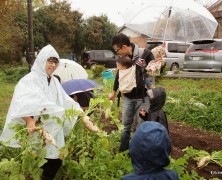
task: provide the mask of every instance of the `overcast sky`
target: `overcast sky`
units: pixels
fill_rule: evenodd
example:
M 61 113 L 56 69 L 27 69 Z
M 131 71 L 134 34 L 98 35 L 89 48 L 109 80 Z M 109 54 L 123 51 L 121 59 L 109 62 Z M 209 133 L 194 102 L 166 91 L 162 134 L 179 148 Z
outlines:
M 77 10 L 84 14 L 84 18 L 86 18 L 94 15 L 99 16 L 103 14 L 106 14 L 111 22 L 115 23 L 118 26 L 120 26 L 124 24 L 123 20 L 122 19 L 121 12 L 123 13 L 126 9 L 131 7 L 134 5 L 141 3 L 146 0 L 70 0 L 68 1 L 72 4 L 72 8 L 75 10 Z M 199 2 L 203 4 L 206 4 L 218 1 L 216 0 L 196 0 Z M 186 1 L 182 0 L 182 3 L 186 3 Z
M 142 2 L 142 0 L 69 0 L 70 3 L 71 1 L 72 7 L 72 8 L 79 11 L 83 13 L 85 18 L 89 17 L 94 15 L 99 16 L 102 14 L 106 14 L 111 22 L 112 22 L 119 26 L 123 25 L 123 21 L 121 15 L 118 13 L 123 12 L 129 7 L 132 6 L 135 2 L 138 3 Z

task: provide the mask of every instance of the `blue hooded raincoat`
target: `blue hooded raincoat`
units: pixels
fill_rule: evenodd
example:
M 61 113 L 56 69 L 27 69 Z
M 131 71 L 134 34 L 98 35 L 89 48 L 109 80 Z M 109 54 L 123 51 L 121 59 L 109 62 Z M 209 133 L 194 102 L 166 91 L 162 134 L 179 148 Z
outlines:
M 168 166 L 170 162 L 169 156 L 171 149 L 171 141 L 166 128 L 157 122 L 145 122 L 139 126 L 134 134 L 130 144 L 130 148 L 129 152 L 131 157 L 132 163 L 133 168 L 135 172 L 134 174 L 129 174 L 121 178 L 121 180 L 179 180 L 179 178 L 175 171 L 171 170 L 165 170 L 164 167 Z

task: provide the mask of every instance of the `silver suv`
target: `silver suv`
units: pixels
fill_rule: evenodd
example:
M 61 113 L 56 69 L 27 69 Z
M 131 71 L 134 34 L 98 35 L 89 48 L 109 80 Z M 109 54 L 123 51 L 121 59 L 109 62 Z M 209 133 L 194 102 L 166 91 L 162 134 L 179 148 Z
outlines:
M 148 49 L 150 49 L 150 50 L 155 47 L 162 44 L 165 48 L 165 57 L 163 58 L 165 61 L 169 70 L 174 71 L 176 71 L 180 69 L 183 69 L 183 66 L 185 53 L 187 49 L 190 45 L 190 43 L 188 43 L 177 41 L 168 41 L 160 42 L 156 41 L 158 42 L 151 41 L 153 42 L 148 42 Z
M 218 72 L 222 72 L 222 39 L 208 39 L 204 40 L 201 40 L 193 41 L 192 45 L 187 50 L 185 55 L 184 68 L 185 71 L 201 71 Z

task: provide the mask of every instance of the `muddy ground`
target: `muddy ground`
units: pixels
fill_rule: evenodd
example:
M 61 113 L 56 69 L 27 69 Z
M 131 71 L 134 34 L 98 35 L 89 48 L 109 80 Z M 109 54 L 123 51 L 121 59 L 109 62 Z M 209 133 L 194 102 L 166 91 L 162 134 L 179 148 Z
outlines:
M 193 146 L 194 149 L 203 150 L 204 150 L 210 153 L 213 151 L 218 151 L 222 150 L 222 136 L 220 136 L 214 133 L 202 130 L 177 122 L 169 122 L 169 130 L 173 145 L 171 155 L 174 159 L 178 159 L 184 155 L 184 153 L 182 150 L 188 146 Z M 196 171 L 199 175 L 200 176 L 206 178 L 204 179 L 208 179 L 217 178 L 222 179 L 222 168 L 215 164 L 211 163 L 210 163 L 205 167 L 201 169 L 197 167 L 197 165 L 195 161 L 191 159 L 190 158 L 188 165 L 188 171 L 192 170 L 192 169 Z M 106 131 L 109 132 L 116 128 L 115 125 L 107 125 L 105 128 Z
M 218 151 L 222 150 L 222 136 L 220 136 L 214 133 L 194 128 L 190 126 L 185 125 L 181 123 L 175 122 L 170 122 L 169 124 L 169 128 L 170 134 L 173 144 L 172 153 L 172 157 L 176 159 L 182 156 L 183 156 L 183 154 L 182 150 L 188 146 L 193 146 L 194 149 L 203 150 L 204 150 L 210 153 L 213 151 Z M 190 159 L 188 167 L 189 170 L 194 169 L 201 176 L 207 178 L 205 179 L 217 178 L 222 179 L 222 168 L 217 165 L 210 163 L 205 167 L 201 169 L 198 168 L 196 164 L 197 163 Z

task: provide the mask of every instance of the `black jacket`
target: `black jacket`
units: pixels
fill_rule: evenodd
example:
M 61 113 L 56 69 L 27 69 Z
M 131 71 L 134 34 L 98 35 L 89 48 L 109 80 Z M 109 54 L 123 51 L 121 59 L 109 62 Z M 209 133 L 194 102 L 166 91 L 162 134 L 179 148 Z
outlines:
M 145 85 L 143 79 L 143 74 L 142 70 L 140 66 L 136 65 L 136 81 L 137 87 L 133 88 L 131 92 L 130 93 L 126 93 L 123 95 L 130 99 L 140 99 L 144 97 L 144 94 L 146 97 L 146 90 Z M 129 55 L 129 56 L 133 61 L 136 57 L 137 59 L 139 55 L 137 52 L 134 51 L 138 51 L 138 46 L 133 43 L 131 43 L 133 54 L 134 55 Z M 119 75 L 118 70 L 115 78 L 113 90 L 116 91 L 118 90 L 119 86 Z M 145 59 L 144 59 L 147 65 L 152 59 L 153 61 L 154 57 L 152 53 L 150 53 L 148 57 L 147 55 Z

